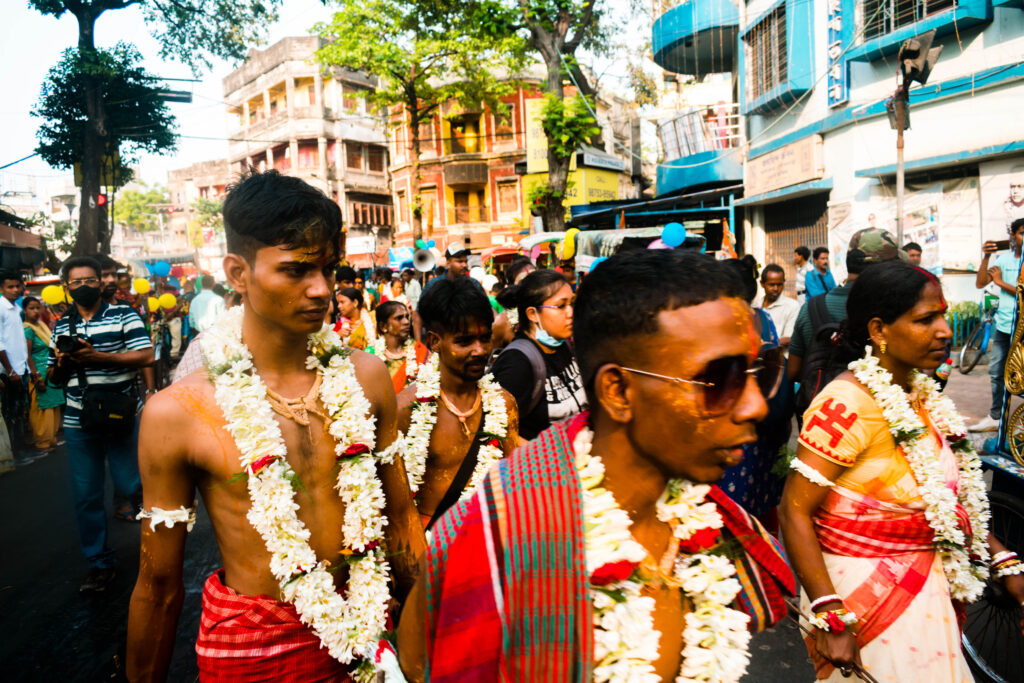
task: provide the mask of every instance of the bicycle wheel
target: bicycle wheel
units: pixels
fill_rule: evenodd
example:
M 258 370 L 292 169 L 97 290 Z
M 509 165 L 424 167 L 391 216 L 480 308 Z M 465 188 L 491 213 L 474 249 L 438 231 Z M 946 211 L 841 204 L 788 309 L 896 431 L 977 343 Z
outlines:
M 967 620 L 962 637 L 963 649 L 977 681 L 992 683 L 1024 683 L 1024 636 L 1019 628 L 1023 609 L 1003 586 L 1002 581 L 990 581 L 982 598 L 967 607 Z M 1019 552 L 1024 552 L 1024 500 L 1002 492 L 992 492 L 990 496 L 991 532 L 1010 549 Z
M 985 349 L 980 348 L 982 342 L 985 338 L 984 332 L 985 328 L 989 323 L 985 322 L 976 327 L 961 350 L 959 360 L 959 369 L 962 374 L 968 374 L 977 364 L 985 351 Z

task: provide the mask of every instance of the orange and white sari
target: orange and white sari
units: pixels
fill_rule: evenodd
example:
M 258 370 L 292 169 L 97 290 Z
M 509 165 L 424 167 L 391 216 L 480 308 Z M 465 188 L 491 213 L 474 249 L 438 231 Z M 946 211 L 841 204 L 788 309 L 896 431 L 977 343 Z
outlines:
M 837 480 L 813 519 L 825 563 L 837 594 L 843 596 L 845 607 L 858 615 L 858 636 L 864 668 L 879 681 L 928 681 L 932 683 L 968 683 L 974 681 L 961 650 L 958 619 L 940 558 L 932 545 L 933 533 L 924 514 L 925 506 L 907 460 L 897 448 L 882 412 L 866 389 L 854 380 L 841 379 L 831 382 L 814 400 L 806 413 L 798 443 L 820 457 L 848 468 Z M 956 491 L 959 475 L 956 458 L 943 436 L 931 424 L 923 408 L 919 414 L 931 430 L 927 438 L 945 466 L 946 485 Z M 817 653 L 811 638 L 806 642 L 820 680 L 848 681 Z M 808 613 L 810 600 L 802 593 L 801 611 Z M 965 513 L 959 513 L 962 528 L 970 528 Z

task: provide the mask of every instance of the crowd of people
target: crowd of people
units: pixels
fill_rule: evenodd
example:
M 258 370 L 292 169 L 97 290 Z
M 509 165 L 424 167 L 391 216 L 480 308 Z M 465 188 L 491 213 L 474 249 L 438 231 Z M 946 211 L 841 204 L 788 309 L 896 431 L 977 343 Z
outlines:
M 162 391 L 136 378 L 154 359 L 144 317 L 109 290 L 103 262 L 69 258 L 61 274 L 74 305 L 49 326 L 39 303 L 25 296 L 21 355 L 0 356 L 33 387 L 35 447 L 56 445 L 54 391 L 60 396 L 83 551 L 92 568 L 82 589 L 99 590 L 113 575 L 102 504 L 104 458 L 125 510 L 141 521 L 142 558 L 128 622 L 127 676 L 132 681 L 165 680 L 184 594 L 182 571 L 186 536 L 197 520 L 197 493 L 212 524 L 224 566 L 206 579 L 196 653 L 201 680 L 463 680 L 738 681 L 748 666 L 750 636 L 787 616 L 786 595 L 797 597 L 818 679 L 837 680 L 865 671 L 879 680 L 972 681 L 959 641 L 958 615 L 993 576 L 1018 603 L 1024 601 L 1024 564 L 991 534 L 984 482 L 964 424 L 934 376 L 950 353 L 946 305 L 938 279 L 912 262 L 922 251 L 875 227 L 854 234 L 846 254 L 847 280 L 837 285 L 824 247 L 795 249 L 798 299 L 787 297 L 785 268 L 670 249 L 639 249 L 615 254 L 579 278 L 521 257 L 476 280 L 466 246 L 448 245 L 444 266 L 426 275 L 377 267 L 368 276 L 341 263 L 338 205 L 300 179 L 252 172 L 229 191 L 223 208 L 228 250 L 223 269 L 230 295 L 206 274 L 179 296 L 176 381 Z M 1011 260 L 998 258 L 977 284 L 1016 282 Z M 141 383 L 148 388 L 127 407 L 110 398 Z M 3 299 L 13 306 L 19 292 L 2 279 Z M 1011 240 L 1018 261 L 1024 220 Z M 7 347 L 7 311 L 0 302 L 0 322 Z

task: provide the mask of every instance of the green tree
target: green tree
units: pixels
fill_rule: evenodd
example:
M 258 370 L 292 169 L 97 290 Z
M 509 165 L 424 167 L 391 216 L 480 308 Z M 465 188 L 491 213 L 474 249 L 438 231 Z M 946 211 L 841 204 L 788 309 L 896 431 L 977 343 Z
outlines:
M 142 190 L 129 189 L 117 194 L 114 203 L 114 221 L 127 226 L 138 232 L 150 232 L 160 229 L 161 225 L 160 212 L 168 202 L 168 197 L 165 189 L 161 186 L 147 187 L 143 186 Z
M 175 58 L 191 65 L 194 71 L 211 66 L 210 57 L 241 60 L 251 44 L 258 43 L 265 38 L 267 26 L 277 18 L 276 10 L 282 0 L 29 0 L 29 4 L 41 13 L 59 18 L 68 12 L 77 18 L 79 59 L 90 64 L 96 61 L 95 27 L 97 19 L 104 13 L 136 5 L 141 8 L 154 36 L 161 44 L 161 56 Z M 107 116 L 108 102 L 103 99 L 102 80 L 99 75 L 87 71 L 82 80 L 79 96 L 84 104 L 85 117 L 81 132 L 81 179 L 83 197 L 99 195 L 104 155 L 110 152 L 111 131 Z M 105 215 L 102 208 L 83 200 L 80 211 L 79 230 L 74 251 L 75 255 L 94 252 L 101 236 Z
M 105 151 L 109 161 L 103 165 L 101 181 L 109 193 L 132 178 L 130 164 L 136 162 L 140 152 L 164 152 L 173 150 L 176 144 L 175 123 L 167 105 L 160 97 L 165 89 L 154 87 L 154 78 L 141 67 L 141 56 L 132 44 L 118 43 L 114 49 L 82 52 L 74 47 L 65 50 L 60 61 L 50 71 L 43 85 L 40 100 L 32 113 L 42 121 L 37 131 L 38 146 L 36 150 L 47 163 L 65 169 L 80 162 L 84 155 L 83 144 L 88 123 L 84 95 L 86 80 L 98 81 L 102 99 L 106 104 L 106 124 L 108 132 Z M 101 230 L 97 237 L 104 251 L 109 249 L 110 230 Z
M 414 240 L 422 237 L 422 207 L 420 203 L 420 160 L 421 152 L 420 125 L 430 120 L 444 102 L 455 101 L 469 109 L 485 104 L 493 111 L 505 111 L 499 98 L 516 90 L 515 78 L 524 63 L 524 44 L 519 34 L 494 30 L 494 26 L 480 22 L 458 4 L 431 0 L 338 0 L 338 11 L 330 22 L 318 24 L 313 30 L 328 42 L 317 54 L 317 60 L 327 68 L 345 68 L 370 74 L 379 80 L 378 88 L 360 93 L 372 104 L 385 110 L 396 105 L 403 107 L 410 134 L 410 159 L 413 166 L 410 189 Z
M 193 201 L 190 207 L 195 217 L 195 219 L 201 227 L 212 228 L 219 233 L 223 231 L 223 199 L 209 199 L 200 197 Z

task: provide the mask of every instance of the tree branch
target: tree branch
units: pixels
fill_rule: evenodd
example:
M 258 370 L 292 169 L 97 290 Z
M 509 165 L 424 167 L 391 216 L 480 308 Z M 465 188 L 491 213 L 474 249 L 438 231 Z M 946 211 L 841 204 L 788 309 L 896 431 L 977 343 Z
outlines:
M 571 40 L 567 40 L 563 46 L 562 52 L 566 54 L 573 54 L 582 41 L 593 20 L 594 4 L 594 0 L 588 0 L 585 5 L 583 14 L 576 26 Z

